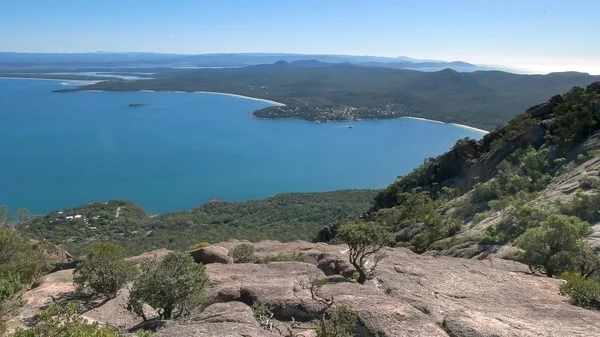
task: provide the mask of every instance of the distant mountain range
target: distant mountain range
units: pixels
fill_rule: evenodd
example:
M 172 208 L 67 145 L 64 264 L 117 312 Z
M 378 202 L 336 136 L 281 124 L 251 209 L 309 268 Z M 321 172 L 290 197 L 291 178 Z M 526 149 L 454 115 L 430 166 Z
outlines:
M 106 52 L 84 53 L 28 53 L 0 52 L 0 68 L 7 69 L 70 67 L 192 67 L 239 67 L 262 64 L 270 64 L 280 61 L 292 62 L 296 61 L 311 60 L 327 63 L 347 63 L 369 67 L 380 67 L 406 69 L 445 68 L 472 71 L 480 69 L 472 64 L 460 61 L 448 62 L 444 61 L 415 59 L 403 56 L 394 58 L 387 57 L 340 55 L 267 53 L 227 53 L 188 55 L 184 54 L 136 53 L 110 53 Z

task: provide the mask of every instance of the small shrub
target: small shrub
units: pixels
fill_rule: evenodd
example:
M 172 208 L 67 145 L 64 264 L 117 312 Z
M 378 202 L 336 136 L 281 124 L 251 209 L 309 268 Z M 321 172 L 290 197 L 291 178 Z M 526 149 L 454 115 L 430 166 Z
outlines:
M 350 306 L 341 305 L 336 307 L 332 313 L 328 314 L 322 325 L 316 329 L 317 335 L 320 337 L 351 337 L 355 336 L 356 330 L 356 326 L 358 322 L 358 318 L 356 314 Z
M 588 189 L 595 189 L 598 187 L 600 180 L 596 177 L 588 175 L 583 178 L 582 179 L 580 183 L 580 187 L 587 190 Z
M 4 277 L 8 275 L 18 276 L 22 284 L 29 286 L 37 280 L 41 275 L 47 263 L 47 259 L 42 254 L 38 244 L 34 244 L 27 238 L 15 231 L 8 231 L 0 226 L 0 277 Z
M 600 309 L 600 282 L 596 280 L 586 279 L 578 275 L 572 274 L 562 275 L 562 278 L 568 281 L 560 286 L 560 293 L 569 297 L 572 304 L 586 308 L 595 309 Z
M 142 274 L 134 283 L 130 298 L 130 306 L 135 313 L 146 319 L 141 308 L 141 303 L 144 302 L 157 310 L 161 319 L 169 319 L 189 315 L 193 309 L 203 303 L 205 296 L 205 291 L 210 283 L 203 264 L 196 264 L 190 254 L 179 252 L 168 253 L 161 261 L 149 261 L 142 265 Z
M 245 243 L 239 245 L 235 247 L 230 251 L 228 255 L 232 258 L 235 263 L 252 263 L 256 262 L 255 251 L 254 247 L 250 244 Z
M 479 223 L 487 217 L 489 215 L 486 213 L 477 213 L 473 218 L 471 221 L 471 224 L 475 225 Z
M 95 295 L 100 295 L 109 298 L 116 296 L 117 291 L 135 276 L 136 269 L 132 264 L 124 260 L 126 256 L 125 249 L 117 244 L 111 243 L 93 243 L 90 247 L 85 261 L 78 264 L 74 273 L 73 282 L 80 292 L 88 291 Z
M 262 316 L 268 316 L 270 315 L 272 311 L 272 307 L 267 305 L 268 304 L 260 303 L 253 303 L 251 307 L 254 317 L 258 319 Z
M 270 256 L 265 257 L 262 261 L 263 263 L 276 262 L 285 262 L 296 261 L 300 262 L 304 261 L 304 256 L 300 253 L 293 253 L 291 254 L 281 254 Z
M 600 194 L 596 193 L 589 193 L 582 190 L 578 190 L 573 198 L 569 201 L 560 202 L 559 205 L 560 212 L 564 214 L 576 216 L 584 220 L 593 221 L 600 220 Z
M 14 275 L 8 275 L 8 276 L 0 278 L 0 337 L 4 330 L 4 322 L 11 318 L 16 313 L 19 308 L 25 304 L 25 302 L 22 297 L 22 293 L 23 287 L 18 276 Z
M 207 242 L 202 242 L 195 244 L 189 247 L 189 250 L 196 250 L 202 248 L 208 247 L 212 245 L 211 244 Z

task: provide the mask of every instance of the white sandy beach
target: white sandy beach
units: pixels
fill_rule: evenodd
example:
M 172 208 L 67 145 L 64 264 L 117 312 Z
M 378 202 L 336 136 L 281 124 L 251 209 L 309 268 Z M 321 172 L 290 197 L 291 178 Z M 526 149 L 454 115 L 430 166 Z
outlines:
M 401 118 L 410 119 L 426 121 L 441 124 L 447 124 L 445 123 L 440 121 L 423 118 L 417 117 L 398 117 Z
M 213 94 L 224 95 L 254 100 L 261 101 L 279 106 L 285 106 L 285 104 L 278 102 L 270 100 L 252 97 L 236 94 L 227 93 L 215 92 L 207 92 L 202 91 L 198 92 L 194 92 L 194 93 L 198 93 Z
M 166 91 L 146 90 L 140 90 L 137 92 L 158 92 L 185 93 L 191 93 L 189 94 L 198 93 L 206 94 L 223 95 L 237 97 L 247 99 L 255 100 L 264 102 L 272 104 L 278 106 L 285 106 L 285 104 L 278 102 L 270 100 L 253 97 L 236 94 L 219 92 L 193 91 L 195 92 L 173 91 Z M 91 90 L 81 90 L 84 91 L 93 91 Z
M 406 118 L 411 119 L 420 120 L 441 124 L 448 124 L 468 129 L 479 132 L 485 133 L 489 133 L 489 131 L 461 124 L 455 123 L 445 123 L 440 121 L 429 119 L 417 117 L 399 117 L 402 118 Z
M 449 124 L 464 128 L 484 133 L 489 133 L 489 131 L 473 127 L 461 124 L 453 123 L 449 123 Z

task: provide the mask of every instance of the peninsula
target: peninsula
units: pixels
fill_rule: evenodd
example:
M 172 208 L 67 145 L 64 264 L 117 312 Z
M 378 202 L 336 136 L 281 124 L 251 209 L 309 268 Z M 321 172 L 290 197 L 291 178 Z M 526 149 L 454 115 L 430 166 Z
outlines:
M 600 80 L 600 76 L 594 76 L 584 73 L 569 72 L 544 75 L 522 75 L 496 71 L 480 71 L 468 73 L 460 73 L 450 69 L 434 72 L 423 72 L 405 69 L 376 68 L 347 64 L 332 64 L 315 61 L 279 62 L 272 64 L 251 66 L 239 68 L 201 69 L 163 69 L 153 74 L 153 79 L 135 80 L 113 80 L 55 91 L 62 92 L 97 90 L 106 91 L 142 91 L 221 92 L 279 102 L 285 105 L 268 107 L 253 112 L 253 117 L 279 119 L 301 119 L 309 121 L 329 121 L 410 117 L 419 117 L 449 123 L 463 124 L 491 131 L 514 117 L 515 113 L 549 97 L 566 91 L 575 86 L 584 86 L 591 82 Z

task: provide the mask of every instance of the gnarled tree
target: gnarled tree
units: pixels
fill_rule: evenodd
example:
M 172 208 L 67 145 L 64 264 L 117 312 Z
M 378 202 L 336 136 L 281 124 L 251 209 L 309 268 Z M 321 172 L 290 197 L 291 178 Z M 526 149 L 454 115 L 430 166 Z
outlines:
M 363 284 L 366 282 L 368 274 L 372 273 L 375 269 L 378 263 L 384 256 L 382 249 L 389 244 L 391 240 L 391 235 L 380 224 L 373 222 L 366 222 L 358 221 L 345 223 L 340 226 L 338 230 L 337 237 L 347 244 L 349 248 L 349 261 L 359 273 L 358 283 Z M 369 257 L 373 257 L 373 262 L 368 261 Z M 371 266 L 366 265 L 371 262 Z

